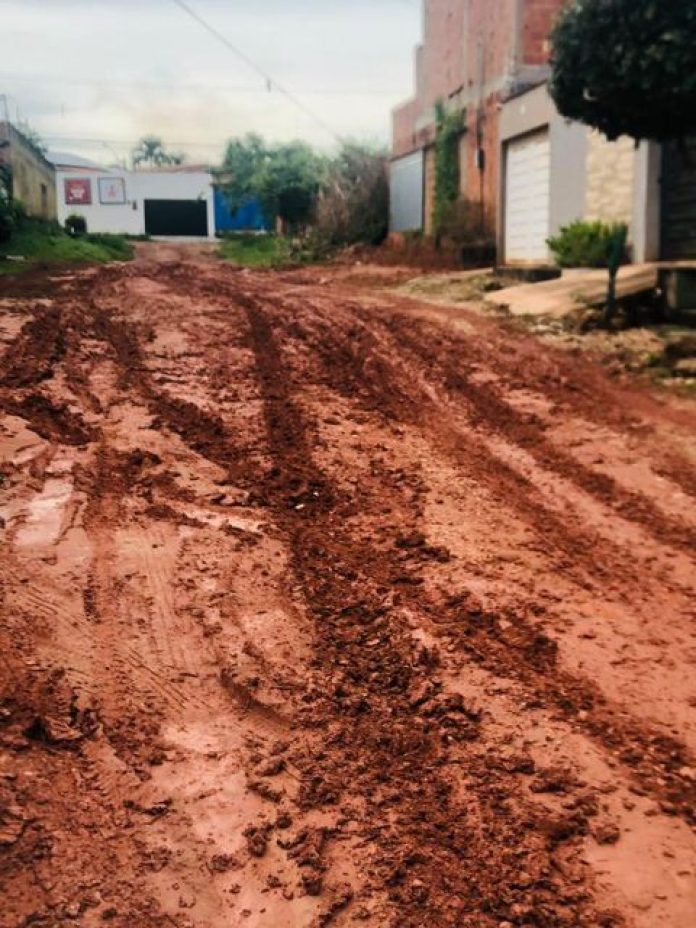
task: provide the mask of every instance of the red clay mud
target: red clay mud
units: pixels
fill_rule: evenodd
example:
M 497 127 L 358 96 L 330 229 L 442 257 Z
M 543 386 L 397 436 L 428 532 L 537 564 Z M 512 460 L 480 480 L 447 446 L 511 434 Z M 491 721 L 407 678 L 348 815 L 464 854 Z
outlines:
M 1 299 L 0 433 L 2 544 L 0 627 L 0 928 L 109 924 L 121 928 L 313 928 L 365 924 L 388 928 L 589 928 L 615 926 L 691 928 L 696 907 L 695 406 L 612 381 L 589 361 L 542 345 L 466 308 L 448 310 L 389 295 L 386 270 L 331 268 L 258 273 L 232 268 L 180 246 L 144 246 L 134 263 L 6 283 Z

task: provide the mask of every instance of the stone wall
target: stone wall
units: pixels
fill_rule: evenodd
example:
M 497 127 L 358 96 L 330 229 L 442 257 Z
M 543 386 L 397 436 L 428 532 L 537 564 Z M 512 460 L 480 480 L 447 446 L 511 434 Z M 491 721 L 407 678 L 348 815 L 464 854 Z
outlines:
M 608 142 L 604 136 L 597 132 L 588 132 L 586 172 L 586 193 L 585 216 L 588 220 L 597 219 L 613 222 L 624 222 L 630 225 L 633 217 L 633 203 L 635 148 L 633 140 L 625 136 L 615 142 Z

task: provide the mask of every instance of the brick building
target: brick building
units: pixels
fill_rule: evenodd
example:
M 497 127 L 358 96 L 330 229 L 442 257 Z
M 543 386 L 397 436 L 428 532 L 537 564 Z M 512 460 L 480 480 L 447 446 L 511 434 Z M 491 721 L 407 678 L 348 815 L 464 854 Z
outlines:
M 423 40 L 415 55 L 415 95 L 392 113 L 391 232 L 417 230 L 432 234 L 435 181 L 436 102 L 441 101 L 449 111 L 462 113 L 462 132 L 459 139 L 460 197 L 473 205 L 477 233 L 494 240 L 499 263 L 539 264 L 549 262 L 548 238 L 577 219 L 627 223 L 634 261 L 696 257 L 696 157 L 686 158 L 675 147 L 623 138 L 612 142 L 585 126 L 562 118 L 547 91 L 552 23 L 566 0 L 423 0 Z
M 500 180 L 499 118 L 502 102 L 522 90 L 543 82 L 548 73 L 548 38 L 554 18 L 565 0 L 424 0 L 423 19 L 423 41 L 415 53 L 415 96 L 393 112 L 392 143 L 394 207 L 392 229 L 411 228 L 420 209 L 424 231 L 431 232 L 434 179 L 435 103 L 441 99 L 448 109 L 462 111 L 465 128 L 460 141 L 461 194 L 479 204 L 488 232 L 494 231 Z M 418 174 L 423 177 L 422 192 L 418 192 Z

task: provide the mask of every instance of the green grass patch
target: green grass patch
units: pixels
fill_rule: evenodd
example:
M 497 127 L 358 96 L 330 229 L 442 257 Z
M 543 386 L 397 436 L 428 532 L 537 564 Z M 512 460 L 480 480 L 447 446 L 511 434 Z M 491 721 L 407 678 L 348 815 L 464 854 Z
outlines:
M 270 234 L 257 234 L 241 233 L 228 235 L 222 239 L 218 252 L 219 256 L 238 265 L 248 267 L 275 267 L 289 264 L 294 262 L 292 244 L 290 239 Z
M 132 246 L 123 236 L 110 234 L 92 234 L 76 238 L 69 236 L 56 224 L 27 221 L 13 234 L 11 241 L 0 245 L 0 274 L 8 274 L 17 273 L 38 263 L 70 263 L 79 264 L 129 260 L 134 252 Z M 7 255 L 24 257 L 23 261 L 2 260 Z

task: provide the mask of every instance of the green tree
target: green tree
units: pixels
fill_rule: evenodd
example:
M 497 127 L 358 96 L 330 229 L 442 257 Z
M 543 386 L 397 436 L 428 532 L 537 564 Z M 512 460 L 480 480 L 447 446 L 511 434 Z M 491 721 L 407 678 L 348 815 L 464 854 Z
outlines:
M 132 159 L 134 167 L 140 164 L 148 164 L 159 167 L 161 166 L 182 164 L 185 159 L 184 154 L 178 153 L 168 152 L 161 138 L 154 135 L 147 135 L 140 140 L 132 152 Z
M 223 190 L 231 210 L 236 211 L 250 201 L 258 197 L 258 178 L 265 163 L 269 156 L 269 151 L 262 137 L 252 132 L 242 138 L 231 140 L 227 146 L 221 168 L 216 171 L 219 187 Z
M 274 221 L 279 218 L 291 231 L 307 225 L 312 217 L 326 162 L 305 143 L 298 141 L 269 147 L 260 136 L 250 134 L 241 139 L 233 140 L 228 144 L 223 163 L 218 172 L 218 185 L 225 195 L 232 209 L 238 208 L 251 199 L 259 199 L 267 220 Z
M 558 19 L 552 35 L 552 70 L 550 92 L 561 114 L 594 127 L 613 140 L 622 135 L 663 141 L 696 133 L 696 2 L 692 0 L 571 0 Z
M 278 218 L 291 230 L 296 230 L 308 224 L 311 219 L 325 169 L 325 161 L 305 143 L 296 141 L 271 148 L 256 178 L 257 191 L 266 217 Z

